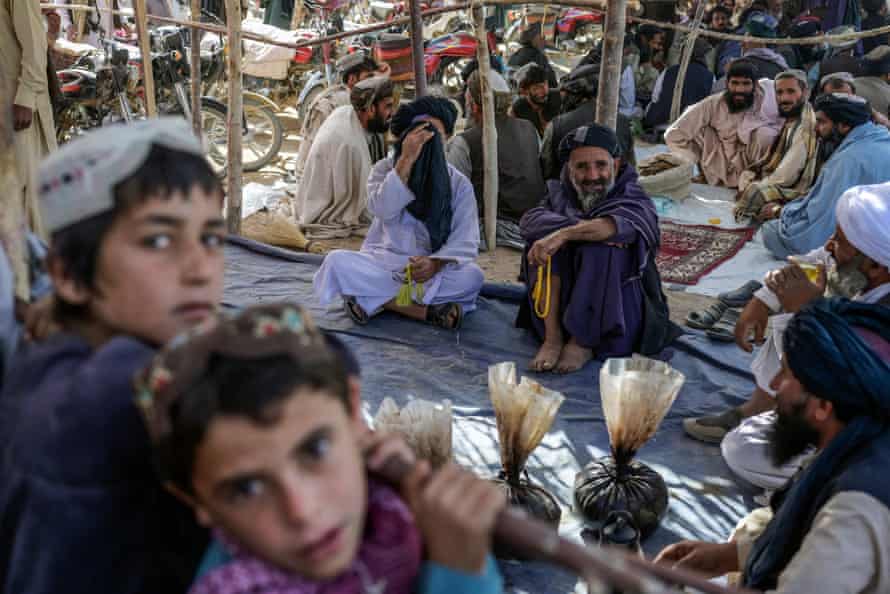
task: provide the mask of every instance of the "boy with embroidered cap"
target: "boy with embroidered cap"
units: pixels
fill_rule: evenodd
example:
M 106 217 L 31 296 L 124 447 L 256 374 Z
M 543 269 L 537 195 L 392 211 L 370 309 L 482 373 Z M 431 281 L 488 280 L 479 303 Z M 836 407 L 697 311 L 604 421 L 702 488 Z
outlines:
M 55 317 L 63 330 L 45 342 L 31 345 L 17 356 L 0 398 L 0 590 L 19 594 L 184 592 L 206 542 L 206 534 L 194 525 L 186 509 L 159 488 L 149 460 L 149 441 L 133 402 L 132 376 L 148 361 L 155 348 L 214 313 L 222 293 L 224 225 L 221 184 L 206 161 L 201 145 L 183 120 L 161 119 L 99 129 L 69 143 L 42 163 L 38 180 L 39 199 L 51 240 L 48 268 L 54 284 Z

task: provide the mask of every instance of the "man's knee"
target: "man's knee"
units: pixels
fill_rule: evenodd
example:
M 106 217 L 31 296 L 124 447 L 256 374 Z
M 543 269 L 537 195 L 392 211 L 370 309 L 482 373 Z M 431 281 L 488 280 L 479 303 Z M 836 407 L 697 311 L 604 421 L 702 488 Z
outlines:
M 477 293 L 483 286 L 485 278 L 484 273 L 479 266 L 473 263 L 460 267 L 456 270 L 460 284 L 467 287 Z

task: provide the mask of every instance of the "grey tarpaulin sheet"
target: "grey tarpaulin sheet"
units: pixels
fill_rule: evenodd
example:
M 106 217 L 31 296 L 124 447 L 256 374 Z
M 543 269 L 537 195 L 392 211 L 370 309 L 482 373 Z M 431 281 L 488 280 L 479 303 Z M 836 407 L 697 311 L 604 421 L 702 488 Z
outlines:
M 454 444 L 457 461 L 484 475 L 495 476 L 499 468 L 497 434 L 487 389 L 487 366 L 503 361 L 515 361 L 521 371 L 536 351 L 536 340 L 512 325 L 517 311 L 517 288 L 487 284 L 479 301 L 479 308 L 466 318 L 462 329 L 456 334 L 384 313 L 362 328 L 354 325 L 340 308 L 324 310 L 312 294 L 312 278 L 321 257 L 294 253 L 239 239 L 230 241 L 226 249 L 227 266 L 224 304 L 233 307 L 288 300 L 308 306 L 322 326 L 337 333 L 353 350 L 361 363 L 363 399 L 370 415 L 387 395 L 402 403 L 412 395 L 430 400 L 451 399 L 455 409 Z M 751 507 L 751 491 L 735 483 L 717 448 L 685 438 L 680 422 L 685 417 L 720 411 L 729 405 L 740 404 L 753 389 L 748 357 L 733 345 L 718 345 L 699 335 L 686 335 L 660 356 L 686 375 L 687 381 L 656 436 L 637 456 L 662 474 L 671 492 L 669 511 L 659 530 L 643 544 L 647 554 L 655 554 L 662 546 L 683 538 L 725 540 L 740 517 Z M 592 458 L 608 453 L 608 437 L 599 400 L 598 364 L 594 363 L 571 376 L 539 375 L 535 379 L 567 396 L 553 427 L 528 463 L 529 476 L 560 499 L 563 505 L 563 535 L 578 538 L 581 523 L 571 511 L 573 482 L 577 470 Z M 576 589 L 575 578 L 535 563 L 505 563 L 503 569 L 511 591 L 536 593 L 567 592 Z

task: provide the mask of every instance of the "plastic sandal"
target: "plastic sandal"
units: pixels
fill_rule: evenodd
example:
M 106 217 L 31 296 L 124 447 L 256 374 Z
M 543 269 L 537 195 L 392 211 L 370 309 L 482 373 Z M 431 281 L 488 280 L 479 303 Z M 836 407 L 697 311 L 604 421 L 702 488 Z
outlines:
M 735 338 L 735 327 L 740 315 L 740 311 L 736 309 L 728 308 L 723 315 L 707 332 L 707 336 L 712 339 L 723 342 L 734 342 Z
M 718 296 L 719 301 L 732 308 L 740 308 L 745 306 L 753 297 L 756 291 L 763 287 L 760 282 L 751 280 L 741 287 L 735 290 L 723 293 Z
M 366 325 L 369 321 L 370 318 L 357 302 L 355 297 L 345 297 L 343 301 L 346 312 L 353 322 L 359 325 Z
M 718 301 L 708 306 L 705 310 L 690 312 L 687 316 L 685 322 L 687 326 L 695 329 L 706 330 L 711 328 L 721 318 L 728 308 L 726 304 L 720 301 Z
M 456 303 L 446 303 L 438 305 L 428 305 L 427 310 L 426 321 L 431 324 L 438 327 L 450 330 L 455 330 L 459 329 L 462 322 L 463 314 L 462 306 Z

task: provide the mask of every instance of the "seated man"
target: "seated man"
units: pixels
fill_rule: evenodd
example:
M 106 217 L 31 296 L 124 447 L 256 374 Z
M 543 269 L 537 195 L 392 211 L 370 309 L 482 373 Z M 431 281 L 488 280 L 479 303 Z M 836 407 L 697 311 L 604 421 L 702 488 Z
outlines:
M 515 76 L 518 88 L 518 96 L 512 106 L 512 115 L 517 118 L 527 120 L 533 124 L 538 132 L 539 136 L 543 135 L 547 124 L 560 113 L 561 105 L 560 93 L 556 90 L 550 88 L 545 70 L 536 63 L 531 63 L 519 69 Z
M 392 133 L 399 137 L 393 155 L 376 164 L 368 181 L 368 208 L 374 219 L 360 252 L 336 250 L 328 254 L 314 278 L 314 291 L 323 305 L 342 297 L 348 314 L 356 323 L 363 324 L 383 309 L 449 329 L 458 329 L 464 314 L 475 309 L 477 297 L 484 280 L 483 271 L 474 263 L 478 254 L 479 230 L 476 201 L 470 181 L 445 161 L 444 139 L 453 132 L 458 112 L 450 100 L 426 96 L 401 107 L 393 118 Z M 407 304 L 399 304 L 400 288 L 405 294 Z
M 819 64 L 819 77 L 840 72 L 850 72 L 854 77 L 863 75 L 863 66 L 861 58 L 856 56 L 857 40 L 852 39 L 837 41 L 829 41 L 830 48 L 828 53 Z M 828 30 L 828 35 L 847 35 L 856 33 L 856 27 L 852 25 L 841 25 Z
M 351 105 L 337 108 L 320 128 L 307 157 L 304 174 L 296 195 L 295 204 L 298 221 L 307 237 L 311 239 L 325 239 L 347 237 L 367 227 L 367 181 L 373 161 L 372 148 L 379 140 L 379 136 L 387 131 L 393 106 L 393 85 L 386 77 L 373 77 L 356 84 L 350 93 Z
M 740 571 L 742 585 L 749 590 L 781 593 L 832 592 L 866 594 L 890 591 L 890 538 L 890 481 L 886 472 L 890 451 L 890 322 L 890 308 L 835 299 L 818 301 L 807 306 L 791 320 L 785 334 L 786 357 L 771 384 L 776 391 L 778 414 L 769 439 L 774 457 L 779 464 L 814 446 L 818 451 L 813 461 L 771 500 L 771 507 L 757 510 L 741 521 L 729 543 L 720 544 L 686 541 L 669 546 L 657 557 L 656 562 L 687 570 L 700 571 L 711 577 Z
M 884 117 L 890 116 L 890 46 L 883 45 L 876 48 L 864 57 L 864 62 L 866 75 L 853 79 L 857 93 L 868 101 L 872 108 Z
M 752 484 L 765 489 L 778 489 L 799 469 L 802 461 L 796 459 L 779 468 L 770 461 L 765 433 L 774 421 L 775 393 L 768 385 L 780 368 L 783 348 L 782 334 L 790 316 L 808 301 L 822 295 L 846 297 L 862 302 L 890 306 L 890 185 L 853 187 L 843 195 L 837 206 L 838 223 L 835 233 L 825 246 L 806 255 L 802 260 L 823 265 L 826 271 L 814 285 L 796 265 L 768 274 L 765 287 L 759 290 L 745 308 L 736 326 L 736 342 L 746 351 L 752 351 L 752 333 L 755 342 L 766 341 L 758 350 L 752 365 L 757 388 L 747 403 L 718 415 L 683 420 L 684 429 L 690 436 L 703 441 L 722 444 L 724 458 L 733 472 Z
M 511 96 L 509 86 L 497 72 L 491 72 L 490 79 L 495 101 L 495 126 L 497 131 L 498 155 L 498 199 L 497 244 L 520 249 L 526 247 L 519 233 L 518 222 L 528 209 L 536 206 L 546 191 L 540 165 L 537 134 L 532 124 L 524 120 L 507 116 Z M 483 213 L 483 185 L 484 169 L 482 127 L 482 103 L 481 74 L 477 69 L 468 80 L 468 89 L 465 97 L 468 113 L 475 125 L 451 140 L 446 150 L 449 163 L 471 180 L 478 207 L 478 213 Z
M 612 130 L 595 124 L 575 129 L 561 142 L 559 154 L 563 167 L 561 180 L 548 181 L 548 193 L 543 205 L 528 211 L 520 223 L 523 236 L 530 247 L 523 260 L 524 277 L 529 285 L 529 297 L 521 304 L 517 326 L 532 329 L 543 344 L 530 365 L 532 370 L 565 373 L 580 370 L 592 357 L 627 356 L 638 347 L 643 332 L 645 300 L 644 273 L 652 269 L 660 238 L 654 204 L 637 184 L 637 174 L 633 167 L 622 165 L 618 140 Z M 540 273 L 549 287 L 543 299 L 535 299 L 531 289 Z
M 302 138 L 297 158 L 295 162 L 297 174 L 302 176 L 309 151 L 316 135 L 324 122 L 336 108 L 350 105 L 350 93 L 355 84 L 373 76 L 377 73 L 384 77 L 389 75 L 389 65 L 385 63 L 379 67 L 375 61 L 363 52 L 359 51 L 347 55 L 336 62 L 336 67 L 341 84 L 332 85 L 323 91 L 312 103 L 307 110 L 300 134 Z M 376 143 L 380 146 L 379 155 L 371 155 L 374 162 L 385 156 L 383 152 L 384 143 L 382 133 Z
M 820 97 L 815 104 L 817 131 L 821 138 L 834 143 L 837 147 L 820 171 L 815 183 L 808 193 L 784 206 L 778 219 L 767 222 L 761 227 L 763 242 L 776 258 L 784 259 L 791 255 L 804 254 L 824 244 L 835 230 L 835 208 L 837 201 L 844 191 L 853 186 L 885 183 L 890 180 L 890 168 L 885 164 L 890 163 L 890 131 L 871 122 L 871 110 L 866 100 L 854 95 L 833 94 Z
M 816 176 L 818 149 L 819 145 L 814 111 L 808 100 L 807 76 L 803 71 L 789 70 L 778 75 L 775 80 L 775 89 L 780 114 L 785 120 L 781 133 L 763 160 L 741 174 L 739 181 L 739 192 L 736 199 L 735 216 L 738 221 L 752 219 L 760 222 L 777 218 L 784 204 L 805 194 L 811 187 Z
M 595 122 L 596 101 L 598 90 L 599 64 L 588 64 L 577 67 L 560 82 L 561 91 L 564 95 L 563 103 L 564 111 L 548 125 L 545 131 L 541 151 L 541 161 L 545 180 L 559 180 L 564 166 L 559 157 L 559 149 L 562 139 L 581 126 L 586 126 Z M 620 147 L 622 161 L 635 166 L 634 141 L 629 118 L 618 112 L 616 120 L 616 131 Z
M 671 152 L 689 161 L 697 163 L 707 184 L 736 188 L 741 174 L 767 154 L 782 125 L 771 86 L 758 83 L 756 70 L 750 62 L 738 60 L 731 64 L 728 73 L 728 89 L 723 93 L 715 94 L 690 107 L 665 132 L 665 141 Z
M 705 38 L 696 38 L 684 81 L 680 107 L 680 113 L 690 106 L 703 100 L 710 95 L 714 81 L 714 77 L 707 64 L 707 57 L 712 50 L 711 46 Z M 651 102 L 646 110 L 643 122 L 646 127 L 651 129 L 669 123 L 675 88 L 680 66 L 676 64 L 669 67 L 661 72 L 654 85 L 651 98 Z

